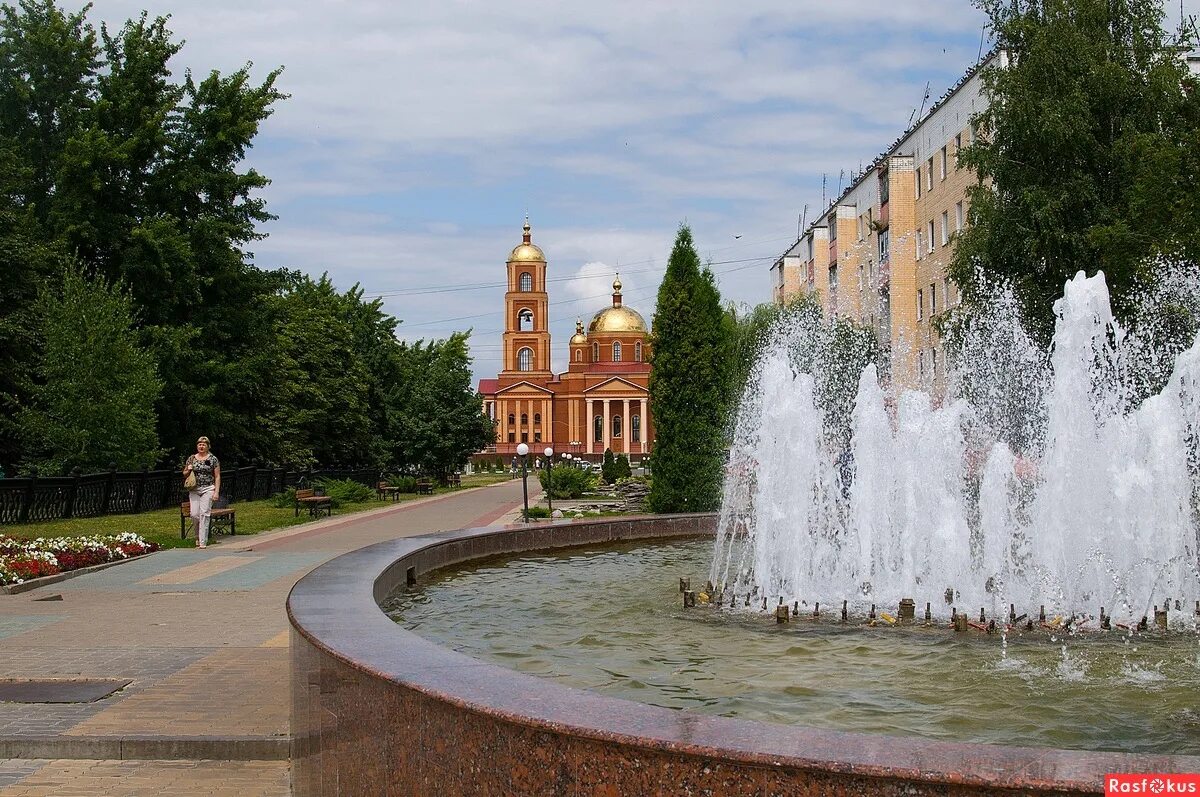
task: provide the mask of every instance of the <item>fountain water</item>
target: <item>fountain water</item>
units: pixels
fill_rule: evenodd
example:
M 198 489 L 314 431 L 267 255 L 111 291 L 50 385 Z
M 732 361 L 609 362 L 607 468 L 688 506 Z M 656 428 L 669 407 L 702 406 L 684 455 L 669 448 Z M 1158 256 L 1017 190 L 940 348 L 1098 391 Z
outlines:
M 1193 628 L 1198 619 L 1189 609 L 1200 596 L 1196 515 L 1197 435 L 1200 430 L 1200 338 L 1178 357 L 1164 389 L 1140 401 L 1131 387 L 1132 357 L 1142 351 L 1113 318 L 1103 274 L 1088 279 L 1080 273 L 1055 305 L 1056 325 L 1050 355 L 1043 355 L 1018 326 L 1012 298 L 996 300 L 997 316 L 965 330 L 958 380 L 938 406 L 925 391 L 907 390 L 894 400 L 883 390 L 874 364 L 861 371 L 850 416 L 831 416 L 814 358 L 796 353 L 827 344 L 811 321 L 782 329 L 760 362 L 743 401 L 730 459 L 710 581 L 739 593 L 757 587 L 773 601 L 836 604 L 845 599 L 865 616 L 867 605 L 896 606 L 903 597 L 934 604 L 937 617 L 982 606 L 992 618 L 1009 619 L 1009 605 L 1098 627 L 1101 606 L 1115 625 L 1132 627 L 1159 606 L 1185 609 L 1170 616 L 1172 626 Z

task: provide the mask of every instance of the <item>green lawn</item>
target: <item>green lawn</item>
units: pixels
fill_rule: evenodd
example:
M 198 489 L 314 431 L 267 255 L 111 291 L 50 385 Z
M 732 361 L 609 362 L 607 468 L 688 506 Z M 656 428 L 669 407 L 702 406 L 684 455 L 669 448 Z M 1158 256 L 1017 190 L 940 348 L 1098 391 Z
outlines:
M 181 540 L 179 533 L 179 509 L 171 508 L 130 515 L 113 515 L 91 518 L 59 520 L 31 524 L 0 526 L 0 534 L 23 539 L 42 537 L 79 536 L 133 532 L 165 548 L 195 545 L 194 536 L 190 535 L 188 540 Z M 249 502 L 238 502 L 232 505 L 236 512 L 238 537 L 266 531 L 311 522 L 312 518 L 304 511 L 296 518 L 292 507 L 276 507 L 272 498 Z M 334 517 L 391 506 L 392 502 L 390 498 L 385 501 L 373 500 L 344 504 L 334 510 Z M 508 474 L 478 474 L 462 477 L 463 488 L 476 487 L 508 480 Z M 413 494 L 400 494 L 400 501 L 415 500 L 418 496 Z M 436 493 L 448 492 L 447 488 L 437 488 Z

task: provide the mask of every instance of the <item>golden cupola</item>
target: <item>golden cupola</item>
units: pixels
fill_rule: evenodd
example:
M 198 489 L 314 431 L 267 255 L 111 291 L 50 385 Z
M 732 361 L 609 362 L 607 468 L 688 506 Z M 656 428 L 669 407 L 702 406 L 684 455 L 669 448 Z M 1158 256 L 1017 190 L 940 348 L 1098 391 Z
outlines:
M 531 226 L 527 216 L 523 228 L 523 242 L 514 248 L 510 254 L 507 262 L 545 262 L 545 257 L 541 249 L 531 242 Z
M 586 345 L 587 341 L 587 338 L 584 332 L 583 323 L 581 319 L 577 319 L 575 333 L 570 340 L 570 345 Z
M 622 284 L 618 274 L 613 283 L 612 306 L 601 311 L 594 316 L 588 327 L 588 334 L 623 333 L 632 333 L 647 334 L 647 328 L 644 320 L 640 314 L 632 309 L 623 305 L 622 298 Z

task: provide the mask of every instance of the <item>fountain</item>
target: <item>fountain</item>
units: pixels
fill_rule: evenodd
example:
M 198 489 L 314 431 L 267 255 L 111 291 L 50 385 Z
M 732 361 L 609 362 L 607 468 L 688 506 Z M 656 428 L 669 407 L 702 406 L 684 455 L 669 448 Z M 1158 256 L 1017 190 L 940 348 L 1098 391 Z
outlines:
M 828 429 L 813 375 L 797 369 L 795 351 L 814 335 L 804 324 L 783 331 L 765 356 L 746 395 L 733 445 L 710 580 L 739 593 L 756 587 L 783 600 L 849 604 L 860 615 L 871 604 L 896 607 L 905 598 L 932 605 L 935 618 L 983 608 L 987 617 L 1007 619 L 1010 607 L 1060 618 L 1063 625 L 1099 629 L 1101 614 L 1126 629 L 1167 608 L 1171 628 L 1195 630 L 1197 618 L 1190 609 L 1200 593 L 1194 501 L 1197 433 L 1200 422 L 1200 340 L 1179 357 L 1164 389 L 1135 405 L 1126 382 L 1127 337 L 1111 314 L 1103 273 L 1087 279 L 1080 273 L 1054 307 L 1057 319 L 1051 356 L 1044 363 L 1010 318 L 998 317 L 987 324 L 988 337 L 968 331 L 964 348 L 990 371 L 969 373 L 981 402 L 951 397 L 934 407 L 927 392 L 905 391 L 892 403 L 871 364 L 861 372 L 848 430 Z M 1015 392 L 1040 396 L 1040 403 L 1006 423 Z M 1018 364 L 998 379 L 993 365 L 1005 358 Z
M 719 515 L 658 516 L 454 531 L 381 543 L 340 557 L 307 574 L 292 591 L 293 787 L 297 793 L 649 793 L 1094 794 L 1107 772 L 1200 772 L 1196 734 L 1200 605 L 1194 489 L 1197 482 L 1196 427 L 1200 420 L 1200 341 L 1175 359 L 1169 376 L 1156 385 L 1136 363 L 1154 343 L 1125 333 L 1112 317 L 1102 275 L 1067 284 L 1049 356 L 1016 325 L 1012 299 L 999 296 L 996 315 L 963 331 L 964 366 L 941 402 L 918 390 L 890 396 L 873 364 L 849 374 L 812 366 L 837 364 L 813 320 L 783 330 L 762 360 L 741 409 Z M 558 668 L 583 663 L 583 675 Z

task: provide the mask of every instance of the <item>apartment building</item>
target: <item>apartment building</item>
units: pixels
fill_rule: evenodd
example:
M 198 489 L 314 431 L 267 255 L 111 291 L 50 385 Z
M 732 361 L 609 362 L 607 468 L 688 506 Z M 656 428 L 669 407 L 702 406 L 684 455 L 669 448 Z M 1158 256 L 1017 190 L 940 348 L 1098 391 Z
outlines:
M 1004 58 L 997 52 L 973 68 L 848 186 L 772 266 L 773 298 L 780 303 L 804 291 L 817 293 L 828 315 L 850 318 L 873 327 L 890 354 L 893 380 L 900 386 L 940 387 L 945 375 L 945 355 L 935 324 L 937 317 L 958 302 L 958 291 L 946 274 L 957 236 L 966 223 L 969 209 L 967 190 L 978 178 L 958 162 L 958 151 L 972 142 L 971 118 L 985 107 L 979 70 Z

